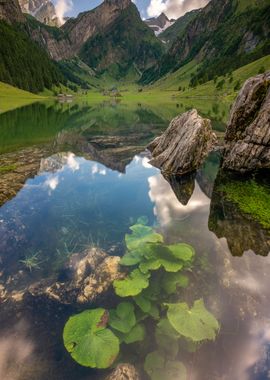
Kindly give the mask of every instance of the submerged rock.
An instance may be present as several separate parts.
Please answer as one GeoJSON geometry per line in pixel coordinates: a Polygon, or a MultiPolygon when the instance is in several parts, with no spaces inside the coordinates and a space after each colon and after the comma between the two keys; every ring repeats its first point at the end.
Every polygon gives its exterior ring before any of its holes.
{"type": "Polygon", "coordinates": [[[115,369],[106,379],[107,380],[139,380],[140,378],[138,373],[136,369],[133,365],[129,364],[119,364],[115,369]]]}
{"type": "Polygon", "coordinates": [[[213,147],[216,142],[216,135],[213,133],[210,120],[202,118],[195,109],[178,116],[172,120],[168,128],[163,134],[163,135],[155,139],[148,147],[152,154],[151,164],[159,168],[164,172],[175,174],[185,174],[194,171],[199,168],[213,147]]]}
{"type": "Polygon", "coordinates": [[[230,118],[226,132],[225,139],[226,144],[223,163],[223,168],[244,172],[251,171],[262,168],[270,168],[270,72],[250,78],[246,81],[237,98],[232,108],[230,118]]]}
{"type": "Polygon", "coordinates": [[[68,273],[68,279],[65,281],[43,281],[35,284],[27,290],[34,296],[39,296],[44,295],[63,304],[86,303],[95,301],[100,296],[108,291],[114,280],[125,277],[125,273],[121,272],[119,262],[121,257],[117,256],[110,256],[100,249],[98,248],[92,247],[81,253],[72,255],[66,268],[66,272],[68,273]]]}

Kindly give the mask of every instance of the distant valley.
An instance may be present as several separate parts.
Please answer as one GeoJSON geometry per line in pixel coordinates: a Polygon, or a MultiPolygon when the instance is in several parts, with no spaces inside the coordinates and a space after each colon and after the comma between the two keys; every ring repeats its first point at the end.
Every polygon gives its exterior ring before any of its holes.
{"type": "MultiPolygon", "coordinates": [[[[81,13],[75,18],[61,20],[57,17],[54,4],[47,0],[3,0],[0,4],[0,20],[1,36],[0,55],[1,59],[0,80],[27,91],[38,93],[45,89],[52,89],[62,84],[73,90],[86,89],[101,89],[114,82],[133,83],[139,86],[155,86],[162,78],[175,77],[174,73],[191,65],[197,69],[191,69],[188,87],[193,89],[219,77],[229,74],[238,69],[270,54],[270,1],[211,0],[205,8],[188,12],[177,20],[171,20],[163,13],[158,17],[143,21],[134,3],[129,0],[106,0],[94,9],[81,13]],[[33,67],[38,68],[37,72],[33,73],[33,67]],[[20,60],[23,51],[27,53],[20,60]]],[[[183,87],[180,80],[177,87],[183,87]]]]}

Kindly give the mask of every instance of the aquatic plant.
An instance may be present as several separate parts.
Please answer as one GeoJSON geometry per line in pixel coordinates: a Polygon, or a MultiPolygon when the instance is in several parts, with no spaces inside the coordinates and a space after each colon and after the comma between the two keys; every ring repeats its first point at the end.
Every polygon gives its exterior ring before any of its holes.
{"type": "Polygon", "coordinates": [[[119,352],[119,341],[115,334],[110,329],[106,328],[108,321],[108,312],[104,309],[101,308],[93,310],[87,310],[77,315],[71,317],[65,326],[64,331],[64,345],[75,361],[84,366],[95,368],[108,368],[115,360],[119,352]]]}
{"type": "Polygon", "coordinates": [[[167,379],[186,380],[186,370],[184,364],[177,360],[180,349],[196,350],[203,341],[214,340],[219,329],[219,324],[215,317],[206,309],[203,299],[195,300],[192,308],[184,302],[173,303],[176,294],[188,286],[189,282],[186,272],[191,271],[195,252],[190,245],[182,243],[166,245],[163,237],[151,227],[138,223],[130,227],[131,233],[124,236],[127,250],[120,262],[124,267],[130,267],[130,271],[124,279],[114,281],[113,285],[116,295],[125,300],[120,302],[116,308],[110,310],[98,309],[90,310],[74,316],[69,319],[63,332],[64,345],[73,358],[82,365],[94,368],[108,368],[115,360],[118,354],[120,344],[131,344],[142,341],[147,347],[146,323],[149,327],[148,319],[152,321],[154,329],[152,338],[156,341],[156,350],[152,352],[146,352],[144,368],[152,380],[167,379]],[[102,354],[102,358],[97,357],[97,353],[102,354]]]}
{"type": "Polygon", "coordinates": [[[41,266],[42,261],[39,260],[39,258],[41,251],[38,251],[38,252],[30,254],[31,255],[26,255],[24,259],[19,261],[31,272],[35,269],[40,269],[40,264],[41,266]]]}

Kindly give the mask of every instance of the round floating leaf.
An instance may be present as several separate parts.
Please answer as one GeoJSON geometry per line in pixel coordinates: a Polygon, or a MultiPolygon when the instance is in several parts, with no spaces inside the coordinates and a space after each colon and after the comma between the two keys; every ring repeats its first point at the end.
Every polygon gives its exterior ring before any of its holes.
{"type": "Polygon", "coordinates": [[[176,243],[178,244],[169,245],[167,246],[172,253],[176,258],[180,259],[184,262],[191,262],[195,254],[194,248],[191,246],[187,244],[183,243],[176,243]]]}
{"type": "Polygon", "coordinates": [[[109,325],[114,329],[119,331],[123,333],[127,333],[131,331],[131,329],[135,326],[136,322],[136,316],[135,318],[134,308],[133,304],[126,302],[122,302],[124,303],[120,303],[117,307],[116,310],[110,310],[110,312],[109,325]]]}
{"type": "Polygon", "coordinates": [[[135,297],[134,298],[135,303],[140,307],[143,312],[148,313],[151,309],[151,300],[150,300],[146,297],[145,297],[143,293],[142,293],[135,297]]]}
{"type": "Polygon", "coordinates": [[[143,255],[142,251],[139,249],[125,253],[125,255],[121,258],[120,263],[121,265],[126,266],[133,266],[141,262],[143,255]]]}
{"type": "Polygon", "coordinates": [[[180,273],[165,273],[162,280],[162,286],[166,293],[170,295],[175,293],[178,287],[182,287],[183,288],[187,287],[189,282],[188,277],[180,273]]]}
{"type": "Polygon", "coordinates": [[[134,343],[139,341],[143,341],[145,337],[145,328],[143,324],[137,324],[137,325],[133,327],[129,333],[124,337],[123,341],[127,344],[129,344],[134,343]]]}
{"type": "Polygon", "coordinates": [[[190,339],[195,342],[199,342],[205,340],[214,340],[216,336],[217,331],[219,328],[219,324],[215,317],[206,309],[203,300],[198,300],[194,302],[194,306],[190,309],[186,303],[168,304],[168,310],[167,315],[169,320],[171,324],[175,329],[178,332],[185,337],[190,339]]]}
{"type": "Polygon", "coordinates": [[[70,317],[65,326],[63,334],[64,344],[67,350],[71,355],[74,360],[83,366],[95,368],[108,368],[115,360],[119,352],[119,341],[112,331],[106,328],[108,320],[108,314],[106,310],[99,308],[101,309],[87,310],[77,315],[70,317]]]}
{"type": "Polygon", "coordinates": [[[142,224],[137,224],[129,228],[132,232],[132,234],[126,234],[125,239],[126,245],[129,251],[131,251],[135,250],[140,246],[143,244],[150,242],[154,243],[157,242],[163,242],[163,236],[159,234],[154,232],[153,228],[146,226],[142,224]]]}
{"type": "Polygon", "coordinates": [[[142,293],[135,297],[134,298],[135,303],[138,305],[143,312],[148,314],[154,318],[157,319],[159,318],[159,311],[157,306],[148,298],[146,293],[142,292],[142,293]]]}
{"type": "Polygon", "coordinates": [[[166,361],[162,354],[157,351],[155,351],[147,355],[144,366],[145,370],[152,380],[186,380],[187,376],[185,366],[181,362],[173,361],[166,361]]]}
{"type": "Polygon", "coordinates": [[[171,250],[167,246],[160,244],[147,244],[148,248],[144,256],[146,261],[142,262],[139,267],[143,273],[147,273],[148,271],[157,270],[162,267],[168,272],[177,272],[183,268],[183,261],[175,256],[171,250]]]}
{"type": "Polygon", "coordinates": [[[160,320],[160,321],[157,325],[156,329],[155,334],[156,341],[160,349],[165,351],[169,356],[171,358],[175,358],[177,354],[179,349],[179,345],[178,340],[179,340],[179,336],[178,332],[174,329],[166,317],[160,320]]]}
{"type": "Polygon", "coordinates": [[[139,269],[135,269],[135,270],[131,272],[129,276],[122,280],[115,280],[113,284],[116,294],[121,297],[135,296],[141,293],[142,290],[148,287],[150,274],[146,273],[147,274],[143,274],[139,269]]]}

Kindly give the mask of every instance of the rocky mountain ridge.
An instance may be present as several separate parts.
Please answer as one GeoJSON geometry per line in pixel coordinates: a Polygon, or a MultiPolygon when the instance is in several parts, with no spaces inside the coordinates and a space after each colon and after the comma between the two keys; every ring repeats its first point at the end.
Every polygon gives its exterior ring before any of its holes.
{"type": "Polygon", "coordinates": [[[175,20],[173,19],[170,20],[166,15],[165,13],[161,13],[158,17],[155,17],[147,19],[144,22],[153,30],[156,35],[158,35],[164,31],[175,23],[175,20]]]}
{"type": "Polygon", "coordinates": [[[166,54],[160,59],[159,63],[148,72],[146,72],[143,78],[143,83],[150,83],[158,79],[171,71],[174,71],[192,60],[202,63],[191,84],[194,85],[198,82],[204,83],[216,76],[225,75],[229,70],[233,70],[265,55],[270,53],[270,45],[269,41],[270,33],[269,20],[270,8],[270,4],[264,1],[257,4],[255,8],[246,7],[239,11],[239,4],[240,0],[212,0],[190,21],[173,42],[166,54]],[[260,27],[258,27],[258,20],[260,20],[260,27]]]}
{"type": "Polygon", "coordinates": [[[23,13],[27,13],[33,16],[39,21],[47,25],[55,26],[60,27],[61,23],[59,19],[56,14],[56,10],[54,4],[49,0],[19,0],[19,2],[21,9],[23,13]]]}

